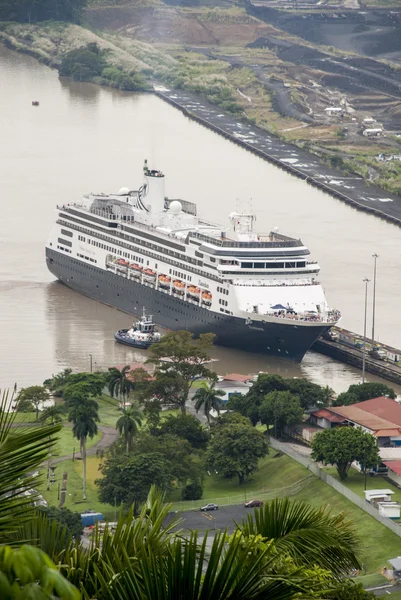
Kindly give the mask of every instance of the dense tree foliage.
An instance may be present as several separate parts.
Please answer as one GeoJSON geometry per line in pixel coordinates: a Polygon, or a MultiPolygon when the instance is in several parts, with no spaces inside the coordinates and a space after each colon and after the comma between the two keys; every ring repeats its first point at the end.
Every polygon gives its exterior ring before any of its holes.
{"type": "Polygon", "coordinates": [[[207,465],[211,468],[229,477],[238,476],[239,484],[243,484],[250,475],[257,470],[259,459],[265,456],[268,452],[268,447],[265,435],[254,428],[249,420],[239,415],[225,415],[216,419],[216,424],[212,425],[211,438],[207,452],[207,465]]]}
{"type": "Polygon", "coordinates": [[[25,413],[29,409],[29,405],[34,406],[36,415],[36,420],[38,419],[40,406],[42,406],[45,401],[49,399],[49,393],[46,387],[42,386],[35,386],[37,385],[24,388],[22,388],[17,398],[17,409],[25,413]],[[26,408],[23,411],[21,407],[26,408]]]}
{"type": "Polygon", "coordinates": [[[167,434],[187,440],[194,449],[199,450],[205,450],[209,437],[208,433],[198,420],[193,415],[187,414],[180,414],[176,415],[168,415],[160,425],[154,432],[155,435],[163,435],[167,434]]]}
{"type": "Polygon", "coordinates": [[[396,394],[393,388],[382,383],[375,382],[351,385],[347,391],[340,394],[337,397],[332,403],[333,406],[340,406],[353,404],[382,396],[387,396],[392,399],[396,398],[396,394]]]}
{"type": "Polygon", "coordinates": [[[107,459],[100,468],[103,477],[95,481],[99,488],[99,497],[102,502],[117,506],[123,504],[127,506],[134,504],[138,506],[144,502],[152,485],[157,485],[162,491],[169,491],[173,488],[174,477],[168,459],[160,453],[151,451],[143,454],[119,455],[107,459]]]}
{"type": "Polygon", "coordinates": [[[51,520],[55,520],[61,527],[65,527],[67,531],[68,535],[78,538],[83,534],[83,528],[80,513],[75,512],[65,507],[59,508],[52,506],[47,507],[40,508],[40,512],[45,515],[51,520]]]}
{"type": "Polygon", "coordinates": [[[84,9],[88,0],[0,0],[0,20],[7,21],[13,21],[33,23],[40,21],[50,20],[78,22],[81,18],[84,9]]]}
{"type": "Polygon", "coordinates": [[[109,65],[107,61],[109,53],[107,50],[103,50],[95,43],[90,43],[85,46],[69,51],[63,56],[59,70],[60,76],[68,76],[77,81],[91,81],[95,83],[102,84],[117,88],[122,90],[133,91],[142,90],[147,88],[146,82],[141,74],[132,70],[128,72],[123,71],[114,66],[109,65]]]}
{"type": "Polygon", "coordinates": [[[274,426],[274,435],[279,436],[282,434],[285,426],[296,424],[301,422],[303,417],[303,409],[300,405],[299,398],[288,391],[274,391],[266,395],[260,406],[259,411],[260,421],[268,427],[274,426]]]}
{"type": "Polygon", "coordinates": [[[344,426],[326,429],[315,435],[312,442],[312,455],[313,460],[327,464],[335,465],[339,476],[341,480],[346,480],[349,469],[354,461],[358,462],[365,468],[369,468],[377,465],[380,461],[378,452],[377,439],[372,435],[357,427],[344,426]]]}
{"type": "Polygon", "coordinates": [[[150,383],[142,395],[142,399],[151,399],[155,397],[164,405],[178,407],[184,415],[189,393],[195,378],[213,379],[213,374],[205,364],[211,359],[208,353],[212,345],[215,336],[211,334],[202,334],[197,342],[193,342],[193,334],[188,331],[175,331],[165,335],[158,344],[153,344],[149,350],[149,358],[147,362],[153,363],[155,367],[154,380],[150,383]]]}
{"type": "Polygon", "coordinates": [[[236,411],[250,419],[254,426],[261,420],[261,406],[266,396],[273,392],[287,392],[299,399],[299,405],[305,410],[314,407],[323,407],[331,403],[334,393],[332,389],[327,386],[323,387],[308,381],[304,378],[284,378],[279,375],[269,374],[259,374],[257,379],[247,394],[243,396],[237,395],[233,395],[227,402],[227,408],[236,411]]]}

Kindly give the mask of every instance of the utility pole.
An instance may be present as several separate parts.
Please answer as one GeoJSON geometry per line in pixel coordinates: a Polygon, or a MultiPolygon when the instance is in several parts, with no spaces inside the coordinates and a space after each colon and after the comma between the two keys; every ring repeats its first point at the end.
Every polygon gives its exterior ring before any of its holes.
{"type": "Polygon", "coordinates": [[[372,350],[374,349],[375,333],[375,310],[376,288],[376,277],[377,259],[379,255],[375,253],[372,256],[374,260],[374,264],[373,285],[373,297],[372,318],[372,350]]]}
{"type": "Polygon", "coordinates": [[[365,284],[365,293],[364,316],[364,331],[363,350],[362,373],[362,385],[365,381],[365,377],[366,355],[366,336],[367,314],[367,292],[368,284],[370,280],[368,278],[364,278],[363,281],[365,284]]]}
{"type": "Polygon", "coordinates": [[[90,360],[90,373],[92,373],[92,354],[89,354],[90,360]]]}

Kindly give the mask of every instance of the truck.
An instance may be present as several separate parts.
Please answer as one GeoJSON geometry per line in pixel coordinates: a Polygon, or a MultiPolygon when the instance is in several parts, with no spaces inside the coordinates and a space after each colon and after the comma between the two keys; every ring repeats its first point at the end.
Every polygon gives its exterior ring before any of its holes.
{"type": "Polygon", "coordinates": [[[384,361],[387,359],[387,352],[380,347],[373,347],[369,352],[369,356],[377,360],[384,361]]]}
{"type": "Polygon", "coordinates": [[[98,512],[92,511],[86,511],[83,513],[81,513],[81,521],[83,526],[85,527],[89,527],[94,526],[97,521],[101,521],[104,520],[103,514],[98,512]]]}

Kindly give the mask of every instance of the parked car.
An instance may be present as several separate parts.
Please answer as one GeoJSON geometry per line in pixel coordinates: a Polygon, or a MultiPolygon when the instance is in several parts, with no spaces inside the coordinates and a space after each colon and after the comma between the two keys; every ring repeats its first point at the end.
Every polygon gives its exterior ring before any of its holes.
{"type": "Polygon", "coordinates": [[[201,511],[207,511],[216,510],[219,508],[217,504],[211,503],[208,504],[200,508],[201,511]]]}
{"type": "Polygon", "coordinates": [[[260,500],[251,500],[245,503],[245,507],[262,507],[264,504],[264,502],[260,500]]]}

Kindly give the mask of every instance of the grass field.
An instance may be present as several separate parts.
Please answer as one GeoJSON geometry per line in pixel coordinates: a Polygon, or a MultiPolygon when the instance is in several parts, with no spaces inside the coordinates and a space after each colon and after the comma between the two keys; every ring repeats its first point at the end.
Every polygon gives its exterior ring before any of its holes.
{"type": "MultiPolygon", "coordinates": [[[[391,483],[380,476],[372,477],[368,475],[366,478],[366,489],[390,489],[395,492],[392,496],[392,501],[397,501],[401,503],[401,490],[396,486],[391,483]]],[[[346,480],[342,482],[343,484],[355,493],[362,498],[365,498],[364,491],[364,486],[365,478],[363,474],[351,468],[346,480]]],[[[340,481],[335,467],[329,467],[324,469],[331,475],[339,481],[340,481]]]]}

